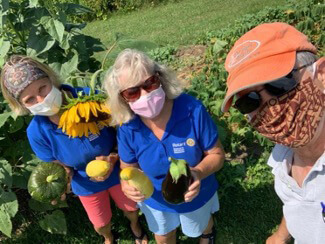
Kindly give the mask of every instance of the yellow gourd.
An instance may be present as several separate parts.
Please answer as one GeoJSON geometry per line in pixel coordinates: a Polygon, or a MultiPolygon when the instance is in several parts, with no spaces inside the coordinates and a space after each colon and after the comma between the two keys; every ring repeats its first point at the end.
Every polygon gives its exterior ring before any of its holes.
{"type": "Polygon", "coordinates": [[[143,171],[139,170],[138,168],[130,167],[126,167],[125,169],[124,167],[120,173],[120,178],[123,180],[127,180],[130,185],[134,187],[142,193],[145,197],[146,198],[150,198],[153,193],[154,189],[152,183],[149,178],[145,175],[143,171]]]}
{"type": "Polygon", "coordinates": [[[92,178],[97,177],[101,177],[107,174],[110,168],[110,163],[107,162],[102,160],[94,160],[90,162],[89,162],[86,167],[86,174],[90,177],[92,178]]]}

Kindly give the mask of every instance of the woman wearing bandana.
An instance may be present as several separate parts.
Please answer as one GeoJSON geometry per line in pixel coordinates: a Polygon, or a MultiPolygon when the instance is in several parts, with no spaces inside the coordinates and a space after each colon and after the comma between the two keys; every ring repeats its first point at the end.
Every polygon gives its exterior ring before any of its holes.
{"type": "Polygon", "coordinates": [[[84,207],[96,231],[105,238],[105,243],[113,243],[113,239],[110,222],[112,214],[110,206],[110,198],[112,198],[116,204],[124,213],[131,222],[131,228],[137,238],[136,243],[147,243],[147,240],[141,240],[144,236],[138,221],[138,214],[136,203],[127,199],[121,190],[121,186],[119,180],[119,167],[118,156],[111,154],[116,145],[116,135],[115,130],[111,127],[105,127],[100,130],[99,135],[86,136],[71,138],[60,129],[58,127],[61,114],[60,108],[65,101],[64,92],[68,96],[77,97],[77,93],[89,94],[89,88],[74,88],[68,85],[60,85],[59,80],[55,73],[47,66],[42,64],[31,58],[16,55],[9,58],[2,70],[1,77],[1,86],[4,97],[8,102],[13,111],[19,115],[32,114],[34,116],[27,129],[27,137],[34,152],[43,162],[57,163],[61,164],[69,174],[71,182],[72,191],[78,196],[84,207]],[[111,169],[105,177],[101,178],[90,179],[86,174],[85,170],[87,163],[94,159],[105,160],[112,164],[111,169]]]}
{"type": "Polygon", "coordinates": [[[183,93],[181,83],[169,69],[155,62],[141,52],[135,50],[127,49],[119,54],[105,81],[105,86],[110,98],[109,105],[112,111],[113,122],[118,125],[122,124],[118,131],[118,145],[121,162],[121,168],[128,167],[137,167],[144,171],[154,185],[154,192],[152,196],[145,200],[144,196],[125,181],[121,182],[123,192],[131,199],[137,202],[147,221],[149,228],[155,235],[156,243],[176,244],[176,229],[180,225],[184,234],[191,237],[200,237],[200,244],[215,243],[215,226],[213,226],[212,213],[218,211],[219,205],[217,192],[218,186],[214,173],[223,167],[224,154],[216,126],[201,102],[188,95],[183,93]],[[177,159],[184,159],[189,164],[194,181],[189,187],[188,191],[184,194],[185,202],[177,205],[169,203],[162,196],[162,184],[168,172],[170,165],[170,157],[177,159]]]}
{"type": "Polygon", "coordinates": [[[247,116],[250,123],[259,133],[276,143],[268,162],[275,177],[275,189],[277,194],[283,202],[283,218],[277,231],[267,239],[266,243],[287,243],[293,236],[295,243],[308,244],[320,244],[325,242],[325,90],[325,57],[317,59],[316,55],[317,49],[308,41],[306,36],[291,26],[283,23],[267,23],[256,27],[248,32],[239,39],[229,53],[227,57],[225,66],[229,74],[227,82],[228,90],[222,108],[226,112],[232,104],[232,100],[235,96],[233,106],[247,116]]]}

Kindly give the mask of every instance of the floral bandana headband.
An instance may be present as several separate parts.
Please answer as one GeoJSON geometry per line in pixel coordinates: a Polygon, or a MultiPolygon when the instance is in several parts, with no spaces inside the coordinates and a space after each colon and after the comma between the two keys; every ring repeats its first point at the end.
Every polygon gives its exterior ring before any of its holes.
{"type": "Polygon", "coordinates": [[[40,79],[44,77],[48,77],[46,73],[40,69],[26,62],[20,62],[22,63],[18,63],[11,65],[6,64],[10,67],[5,68],[4,80],[4,84],[8,91],[17,99],[23,90],[30,84],[34,81],[40,79]]]}

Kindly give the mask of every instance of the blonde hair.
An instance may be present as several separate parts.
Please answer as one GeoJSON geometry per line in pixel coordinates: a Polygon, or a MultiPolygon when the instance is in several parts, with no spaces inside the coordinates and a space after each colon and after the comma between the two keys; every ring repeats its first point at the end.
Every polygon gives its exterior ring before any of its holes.
{"type": "Polygon", "coordinates": [[[20,116],[23,115],[29,114],[29,110],[23,105],[19,102],[19,98],[15,98],[8,90],[4,84],[5,80],[5,75],[6,71],[14,65],[15,65],[19,63],[26,63],[33,66],[38,68],[44,72],[47,76],[51,83],[53,85],[58,88],[59,87],[61,82],[60,81],[58,77],[53,70],[48,67],[48,66],[41,63],[30,57],[19,55],[12,55],[3,67],[1,74],[1,81],[0,79],[2,93],[5,99],[6,100],[7,100],[9,105],[13,112],[20,116]]]}
{"type": "Polygon", "coordinates": [[[112,125],[118,125],[122,123],[126,123],[134,117],[134,113],[130,108],[127,102],[121,97],[120,92],[127,88],[135,86],[143,82],[143,78],[158,73],[162,87],[168,99],[173,99],[180,95],[183,91],[185,84],[176,78],[176,74],[166,67],[154,61],[142,52],[131,49],[124,49],[118,56],[113,66],[107,72],[104,82],[104,87],[109,97],[107,103],[111,110],[112,114],[112,125]],[[123,84],[120,83],[120,79],[123,74],[123,79],[123,84]]]}

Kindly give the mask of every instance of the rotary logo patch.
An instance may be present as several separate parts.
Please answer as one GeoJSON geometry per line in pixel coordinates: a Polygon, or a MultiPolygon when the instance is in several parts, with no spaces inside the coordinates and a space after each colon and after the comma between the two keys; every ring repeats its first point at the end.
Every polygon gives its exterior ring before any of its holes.
{"type": "Polygon", "coordinates": [[[191,138],[190,138],[186,140],[186,144],[189,146],[191,146],[191,147],[195,145],[195,141],[191,138]]]}

